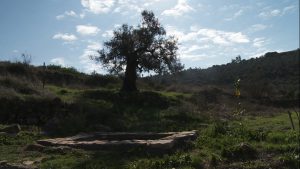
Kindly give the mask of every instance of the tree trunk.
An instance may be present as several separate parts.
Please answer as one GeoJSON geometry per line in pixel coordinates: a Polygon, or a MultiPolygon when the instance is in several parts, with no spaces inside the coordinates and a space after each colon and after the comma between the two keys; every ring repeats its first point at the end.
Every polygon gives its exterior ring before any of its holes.
{"type": "Polygon", "coordinates": [[[137,91],[136,82],[137,75],[136,70],[136,66],[135,61],[128,61],[126,66],[125,75],[123,82],[123,87],[122,85],[121,91],[129,92],[136,91],[137,91]]]}

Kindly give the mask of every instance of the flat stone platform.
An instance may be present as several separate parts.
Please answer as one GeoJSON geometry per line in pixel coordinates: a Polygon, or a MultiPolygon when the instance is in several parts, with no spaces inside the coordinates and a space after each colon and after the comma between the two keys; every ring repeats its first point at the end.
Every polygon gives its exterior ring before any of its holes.
{"type": "Polygon", "coordinates": [[[196,130],[192,131],[175,132],[157,133],[138,133],[116,132],[104,132],[88,133],[90,134],[84,133],[80,134],[71,137],[50,139],[38,140],[37,143],[44,146],[56,147],[57,146],[65,146],[82,149],[89,150],[102,150],[121,149],[140,148],[144,148],[148,150],[170,150],[174,148],[182,145],[189,141],[196,139],[197,137],[196,130]]]}

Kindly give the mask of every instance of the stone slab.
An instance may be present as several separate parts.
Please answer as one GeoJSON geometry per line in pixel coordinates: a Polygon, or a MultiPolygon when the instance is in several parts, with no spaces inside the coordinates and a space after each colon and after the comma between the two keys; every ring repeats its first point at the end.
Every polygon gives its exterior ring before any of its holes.
{"type": "Polygon", "coordinates": [[[43,146],[49,146],[53,147],[60,146],[66,146],[74,148],[84,149],[89,150],[120,149],[139,148],[143,148],[151,150],[169,150],[186,142],[196,139],[197,135],[196,131],[194,129],[193,131],[175,132],[156,133],[144,132],[137,133],[117,132],[104,132],[86,133],[82,133],[75,136],[62,138],[46,139],[42,140],[38,140],[37,143],[43,146]]]}

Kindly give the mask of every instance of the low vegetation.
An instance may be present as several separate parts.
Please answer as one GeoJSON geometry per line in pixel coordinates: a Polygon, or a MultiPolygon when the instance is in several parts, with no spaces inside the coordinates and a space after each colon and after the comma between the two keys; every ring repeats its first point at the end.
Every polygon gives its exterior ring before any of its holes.
{"type": "MultiPolygon", "coordinates": [[[[29,160],[37,162],[35,164],[43,168],[126,168],[130,169],[139,168],[210,168],[208,167],[220,168],[297,168],[299,159],[299,148],[298,144],[299,140],[298,126],[298,122],[295,124],[297,127],[296,131],[291,130],[290,122],[287,113],[281,113],[275,116],[263,117],[264,118],[250,116],[246,117],[241,120],[221,121],[211,121],[209,125],[192,126],[199,131],[197,140],[169,154],[157,154],[149,153],[136,149],[125,151],[89,151],[70,149],[58,151],[46,150],[42,152],[32,151],[25,151],[24,147],[38,139],[44,138],[45,136],[40,135],[38,130],[29,126],[22,126],[26,129],[16,136],[0,136],[0,159],[15,163],[22,163],[29,160]]],[[[294,113],[292,118],[297,119],[294,113]]]]}
{"type": "MultiPolygon", "coordinates": [[[[0,62],[0,130],[14,123],[20,124],[22,129],[19,133],[15,134],[0,133],[0,161],[11,163],[35,166],[43,169],[58,168],[85,168],[89,169],[100,168],[154,169],[177,168],[187,169],[210,168],[233,168],[248,169],[277,168],[299,168],[299,106],[293,102],[299,101],[298,88],[300,82],[290,80],[295,78],[297,71],[282,78],[275,78],[274,84],[278,84],[278,88],[267,95],[254,97],[246,86],[252,80],[254,86],[261,84],[254,80],[259,77],[254,74],[251,78],[242,73],[238,76],[241,80],[241,94],[238,99],[234,94],[234,82],[237,78],[235,73],[226,83],[221,78],[216,81],[211,81],[203,75],[208,72],[218,70],[234,70],[233,66],[245,65],[264,62],[264,59],[272,56],[266,56],[256,60],[236,62],[199,71],[201,76],[189,82],[188,74],[197,70],[185,70],[182,76],[173,77],[169,76],[164,80],[160,77],[138,78],[137,83],[141,91],[133,92],[119,92],[122,80],[116,76],[93,74],[89,75],[81,73],[72,68],[64,68],[52,65],[37,67],[23,63],[0,62]],[[141,149],[134,149],[115,151],[88,151],[76,149],[64,148],[57,149],[49,148],[42,150],[29,151],[28,146],[33,144],[39,139],[70,136],[81,132],[108,131],[142,131],[157,132],[184,131],[187,130],[198,130],[198,139],[169,152],[159,153],[148,152],[141,149]],[[196,82],[199,78],[206,82],[196,82]],[[291,82],[289,87],[285,81],[291,82]],[[291,95],[286,94],[294,90],[291,95]],[[173,78],[177,79],[176,84],[173,78]]],[[[284,64],[291,65],[284,68],[297,70],[293,62],[284,62],[284,64]]],[[[273,78],[265,79],[268,83],[273,84],[273,78]]],[[[220,71],[223,76],[227,76],[226,71],[220,71]]],[[[290,56],[294,51],[282,56],[290,56]]],[[[270,70],[261,69],[267,74],[270,70]]],[[[275,54],[277,58],[282,55],[275,54]]]]}

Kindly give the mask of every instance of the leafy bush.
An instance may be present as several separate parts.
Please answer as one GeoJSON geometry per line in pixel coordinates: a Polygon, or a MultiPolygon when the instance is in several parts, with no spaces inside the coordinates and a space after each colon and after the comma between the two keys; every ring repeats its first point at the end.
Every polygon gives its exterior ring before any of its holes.
{"type": "Polygon", "coordinates": [[[299,159],[300,161],[299,155],[299,151],[297,152],[291,153],[287,153],[281,156],[279,159],[286,167],[291,168],[295,168],[295,169],[300,167],[299,164],[299,159]]]}
{"type": "Polygon", "coordinates": [[[267,141],[273,143],[286,143],[295,142],[299,141],[299,134],[298,134],[294,131],[291,131],[283,133],[281,132],[272,132],[268,133],[267,137],[267,141]]]}
{"type": "Polygon", "coordinates": [[[240,144],[232,146],[228,148],[224,148],[222,151],[222,156],[228,159],[233,160],[244,160],[255,159],[257,157],[258,153],[256,149],[251,145],[248,143],[240,143],[240,144]]]}
{"type": "Polygon", "coordinates": [[[11,63],[6,65],[6,71],[11,74],[17,75],[21,76],[19,75],[29,75],[30,70],[28,66],[28,65],[18,62],[16,63],[11,63]]]}
{"type": "Polygon", "coordinates": [[[131,105],[136,105],[140,107],[148,107],[167,108],[170,104],[170,103],[168,99],[160,94],[155,92],[132,92],[134,93],[119,92],[108,90],[86,90],[83,94],[83,98],[95,99],[99,100],[103,100],[111,102],[114,104],[118,105],[119,107],[131,105]]]}
{"type": "Polygon", "coordinates": [[[34,84],[29,82],[26,80],[18,78],[12,77],[14,76],[10,76],[6,78],[1,78],[0,76],[0,86],[1,86],[5,87],[9,89],[10,88],[22,94],[36,94],[40,93],[36,90],[36,88],[34,84]]]}
{"type": "Polygon", "coordinates": [[[97,74],[93,74],[91,75],[86,77],[84,81],[84,84],[88,86],[107,87],[105,86],[108,86],[110,84],[119,84],[121,83],[120,79],[114,76],[110,75],[103,75],[97,74]]]}
{"type": "Polygon", "coordinates": [[[191,155],[185,154],[176,153],[176,154],[168,156],[169,155],[164,156],[162,159],[152,160],[143,160],[135,161],[131,163],[127,166],[127,168],[132,169],[154,169],[169,169],[182,167],[186,167],[191,165],[192,164],[192,160],[190,156],[191,155]]]}
{"type": "Polygon", "coordinates": [[[64,105],[59,98],[52,98],[30,97],[25,98],[27,99],[22,99],[17,97],[18,98],[0,98],[0,122],[3,123],[15,123],[33,125],[41,126],[57,113],[64,105]]]}

